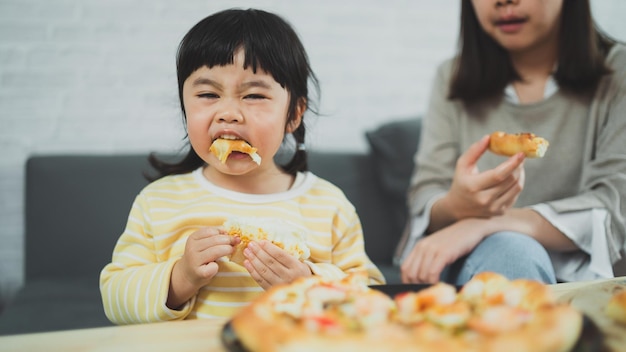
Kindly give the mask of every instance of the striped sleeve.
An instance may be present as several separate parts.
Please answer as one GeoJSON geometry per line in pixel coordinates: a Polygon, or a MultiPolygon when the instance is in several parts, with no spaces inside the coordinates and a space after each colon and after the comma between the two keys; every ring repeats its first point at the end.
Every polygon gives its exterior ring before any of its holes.
{"type": "Polygon", "coordinates": [[[144,197],[141,193],[136,199],[132,206],[126,228],[114,248],[112,262],[105,266],[100,275],[100,288],[105,313],[109,320],[117,324],[127,324],[153,322],[183,319],[190,313],[194,303],[192,300],[179,310],[171,310],[166,305],[169,289],[170,278],[173,266],[178,259],[174,258],[166,261],[158,262],[149,226],[150,222],[144,197]]]}
{"type": "Polygon", "coordinates": [[[355,211],[343,212],[336,216],[333,223],[333,234],[332,263],[307,263],[314,274],[334,279],[340,278],[351,272],[363,271],[367,271],[371,284],[385,284],[385,279],[381,272],[371,261],[366,253],[364,245],[364,238],[360,221],[355,211]]]}

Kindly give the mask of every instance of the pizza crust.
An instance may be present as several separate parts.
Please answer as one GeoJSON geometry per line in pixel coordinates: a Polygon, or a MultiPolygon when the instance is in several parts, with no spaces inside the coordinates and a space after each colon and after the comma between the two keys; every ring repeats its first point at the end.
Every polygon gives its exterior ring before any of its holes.
{"type": "Polygon", "coordinates": [[[500,278],[496,276],[482,282],[483,290],[472,297],[473,302],[466,301],[460,290],[451,303],[449,297],[451,285],[438,284],[418,292],[407,292],[390,297],[368,287],[366,276],[360,274],[349,276],[340,282],[330,281],[317,277],[298,279],[292,284],[273,287],[233,317],[231,325],[242,344],[252,351],[320,351],[329,352],[355,350],[364,351],[398,350],[427,351],[499,351],[569,351],[576,343],[582,329],[582,314],[569,305],[555,302],[547,285],[527,280],[513,280],[497,289],[500,278]],[[499,303],[492,300],[500,296],[499,303]]]}
{"type": "Polygon", "coordinates": [[[544,156],[550,143],[545,139],[528,132],[511,134],[497,130],[490,135],[490,139],[489,150],[496,154],[506,156],[512,156],[522,151],[527,158],[540,158],[544,156]]]}

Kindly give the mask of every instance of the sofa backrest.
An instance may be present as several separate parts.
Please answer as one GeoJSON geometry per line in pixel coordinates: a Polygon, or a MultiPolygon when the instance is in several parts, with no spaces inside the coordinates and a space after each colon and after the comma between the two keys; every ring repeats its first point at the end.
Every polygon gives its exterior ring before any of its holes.
{"type": "Polygon", "coordinates": [[[394,240],[394,246],[398,243],[406,224],[408,215],[407,200],[407,192],[414,169],[414,157],[419,146],[422,120],[419,116],[401,119],[394,119],[371,130],[366,132],[365,136],[368,142],[378,184],[387,198],[387,208],[391,215],[387,228],[394,240]]]}
{"type": "Polygon", "coordinates": [[[118,155],[114,156],[82,155],[78,156],[61,155],[57,156],[34,156],[29,158],[26,165],[25,232],[26,280],[42,277],[92,275],[99,272],[111,259],[112,251],[116,241],[124,228],[133,199],[147,183],[142,174],[148,167],[146,155],[118,155]]]}
{"type": "Polygon", "coordinates": [[[394,201],[384,192],[379,182],[375,161],[370,154],[319,152],[310,154],[309,159],[310,170],[319,176],[331,182],[343,190],[346,196],[354,205],[361,221],[363,229],[366,252],[372,261],[391,265],[394,248],[399,240],[400,232],[394,231],[394,207],[390,202],[394,201]]]}

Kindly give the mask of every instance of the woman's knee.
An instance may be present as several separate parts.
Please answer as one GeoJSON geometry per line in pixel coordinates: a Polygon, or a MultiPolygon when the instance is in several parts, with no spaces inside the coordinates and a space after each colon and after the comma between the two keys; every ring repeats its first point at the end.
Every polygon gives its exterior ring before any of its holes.
{"type": "Polygon", "coordinates": [[[476,252],[495,253],[501,253],[506,254],[507,257],[511,256],[516,257],[527,257],[528,255],[542,257],[549,260],[549,256],[546,250],[538,241],[531,237],[520,233],[506,231],[508,232],[499,232],[485,238],[475,249],[476,252]]]}
{"type": "Polygon", "coordinates": [[[467,258],[464,266],[468,268],[473,274],[483,271],[492,271],[500,273],[506,276],[510,279],[523,278],[539,280],[548,283],[553,283],[556,281],[553,267],[547,251],[540,243],[531,237],[523,234],[512,232],[499,232],[484,239],[467,258]]]}

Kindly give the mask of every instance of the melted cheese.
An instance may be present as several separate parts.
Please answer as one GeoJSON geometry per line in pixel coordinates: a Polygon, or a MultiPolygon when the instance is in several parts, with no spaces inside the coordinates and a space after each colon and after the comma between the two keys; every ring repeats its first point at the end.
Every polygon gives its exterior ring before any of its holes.
{"type": "Polygon", "coordinates": [[[225,163],[231,153],[235,151],[248,154],[257,165],[260,165],[261,161],[261,157],[257,153],[257,149],[251,146],[246,142],[242,140],[224,139],[218,137],[212,144],[209,150],[211,152],[219,159],[221,163],[225,163]]]}

